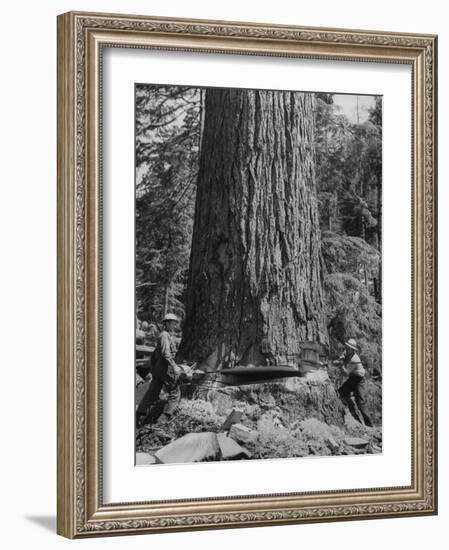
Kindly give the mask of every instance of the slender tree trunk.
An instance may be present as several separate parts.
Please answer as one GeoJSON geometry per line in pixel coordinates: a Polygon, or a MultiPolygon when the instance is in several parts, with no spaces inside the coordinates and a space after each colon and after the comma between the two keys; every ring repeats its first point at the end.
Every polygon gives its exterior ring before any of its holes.
{"type": "Polygon", "coordinates": [[[300,341],[328,342],[324,310],[319,225],[314,171],[312,95],[295,92],[208,89],[206,93],[204,133],[201,150],[195,217],[189,274],[186,318],[179,356],[199,361],[211,371],[230,364],[265,364],[267,360],[286,361],[289,355],[298,353],[300,341]]]}
{"type": "Polygon", "coordinates": [[[377,301],[382,304],[382,182],[381,175],[377,174],[377,191],[378,195],[377,206],[378,211],[377,214],[377,226],[378,248],[381,254],[381,259],[379,263],[378,278],[378,296],[377,301]]]}
{"type": "Polygon", "coordinates": [[[166,254],[165,259],[166,257],[165,274],[165,281],[164,304],[164,318],[169,311],[169,306],[170,290],[172,282],[172,278],[170,272],[169,265],[169,261],[168,261],[171,250],[172,240],[172,235],[169,229],[166,250],[166,254]]]}
{"type": "Polygon", "coordinates": [[[164,318],[169,311],[169,299],[170,283],[167,281],[166,283],[164,297],[164,318]]]}
{"type": "Polygon", "coordinates": [[[201,89],[200,90],[199,111],[199,140],[198,149],[201,153],[202,139],[204,132],[204,100],[205,90],[201,89]]]}
{"type": "Polygon", "coordinates": [[[336,191],[334,191],[330,198],[329,202],[330,216],[329,230],[333,232],[337,232],[341,228],[339,227],[338,204],[338,195],[336,191]]]}

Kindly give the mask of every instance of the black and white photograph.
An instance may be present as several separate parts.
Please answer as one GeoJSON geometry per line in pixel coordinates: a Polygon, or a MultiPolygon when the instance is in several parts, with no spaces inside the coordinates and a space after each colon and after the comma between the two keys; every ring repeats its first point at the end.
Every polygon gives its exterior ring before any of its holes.
{"type": "Polygon", "coordinates": [[[207,87],[139,83],[135,85],[135,344],[135,462],[137,466],[211,461],[277,459],[382,453],[382,96],[277,90],[207,87]]]}
{"type": "Polygon", "coordinates": [[[2,371],[2,548],[11,550],[114,550],[126,545],[126,550],[273,550],[291,544],[314,550],[387,550],[396,541],[407,550],[444,550],[449,532],[449,438],[445,435],[449,421],[449,337],[449,254],[444,235],[449,235],[449,154],[449,101],[449,30],[446,5],[438,1],[398,3],[381,0],[362,9],[360,2],[226,1],[61,0],[20,1],[3,3],[1,117],[3,134],[2,185],[1,359],[2,371]]]}

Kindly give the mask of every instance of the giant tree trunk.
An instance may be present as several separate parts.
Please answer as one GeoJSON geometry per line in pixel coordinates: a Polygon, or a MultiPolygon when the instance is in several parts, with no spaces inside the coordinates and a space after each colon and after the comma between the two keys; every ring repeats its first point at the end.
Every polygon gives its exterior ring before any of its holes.
{"type": "Polygon", "coordinates": [[[299,344],[304,341],[325,343],[327,339],[323,300],[319,225],[314,173],[312,95],[295,92],[208,89],[206,93],[204,132],[201,151],[196,206],[189,274],[186,318],[180,356],[198,361],[209,370],[235,364],[265,364],[269,362],[284,362],[299,351],[299,344]]]}

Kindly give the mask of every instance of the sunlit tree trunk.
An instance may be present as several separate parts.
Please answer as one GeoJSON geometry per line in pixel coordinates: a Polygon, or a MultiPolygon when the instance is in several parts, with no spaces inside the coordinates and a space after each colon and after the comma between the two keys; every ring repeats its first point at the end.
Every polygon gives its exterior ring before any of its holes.
{"type": "Polygon", "coordinates": [[[312,95],[295,92],[208,89],[206,93],[204,133],[202,142],[194,228],[189,273],[186,319],[179,356],[199,361],[211,371],[230,364],[265,364],[270,361],[284,362],[299,350],[302,341],[328,342],[323,301],[320,237],[314,173],[312,95]]]}

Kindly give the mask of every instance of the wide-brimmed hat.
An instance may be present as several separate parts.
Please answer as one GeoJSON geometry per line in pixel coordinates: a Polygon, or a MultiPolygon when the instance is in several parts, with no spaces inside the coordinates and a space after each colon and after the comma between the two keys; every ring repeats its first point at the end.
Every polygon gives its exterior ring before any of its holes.
{"type": "Polygon", "coordinates": [[[353,339],[349,339],[349,340],[345,342],[345,346],[346,346],[354,350],[358,350],[357,344],[355,340],[353,339]]]}
{"type": "Polygon", "coordinates": [[[163,319],[164,323],[166,321],[179,321],[179,319],[175,314],[171,313],[167,313],[164,317],[163,319]]]}

